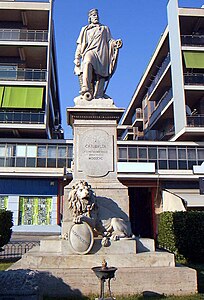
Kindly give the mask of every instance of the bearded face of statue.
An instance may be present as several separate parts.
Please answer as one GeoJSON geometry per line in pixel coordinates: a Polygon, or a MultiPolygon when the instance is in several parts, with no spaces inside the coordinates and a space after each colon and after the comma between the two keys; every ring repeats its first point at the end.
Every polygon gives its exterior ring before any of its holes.
{"type": "Polygon", "coordinates": [[[99,17],[97,12],[95,11],[93,11],[89,16],[89,22],[93,24],[98,24],[99,22],[99,17]]]}

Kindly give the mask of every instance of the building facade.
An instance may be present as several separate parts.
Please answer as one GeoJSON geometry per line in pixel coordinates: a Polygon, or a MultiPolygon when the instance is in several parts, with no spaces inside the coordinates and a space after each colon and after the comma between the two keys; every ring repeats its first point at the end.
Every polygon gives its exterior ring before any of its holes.
{"type": "Polygon", "coordinates": [[[121,181],[129,186],[130,194],[130,207],[132,212],[133,232],[145,236],[155,236],[157,232],[157,218],[160,212],[167,210],[204,209],[204,198],[200,187],[204,173],[204,169],[202,165],[204,158],[204,76],[203,68],[204,50],[204,8],[178,8],[178,0],[169,0],[167,8],[168,24],[161,37],[141,80],[137,86],[118,129],[119,140],[118,147],[119,154],[118,175],[121,181]]]}
{"type": "Polygon", "coordinates": [[[62,200],[64,179],[64,175],[71,164],[72,150],[72,143],[63,139],[64,135],[61,126],[61,114],[60,107],[54,32],[53,27],[53,5],[52,0],[42,1],[6,1],[0,1],[0,187],[0,206],[13,211],[14,224],[13,231],[33,232],[40,231],[60,232],[59,225],[61,221],[61,212],[60,207],[62,200]]]}

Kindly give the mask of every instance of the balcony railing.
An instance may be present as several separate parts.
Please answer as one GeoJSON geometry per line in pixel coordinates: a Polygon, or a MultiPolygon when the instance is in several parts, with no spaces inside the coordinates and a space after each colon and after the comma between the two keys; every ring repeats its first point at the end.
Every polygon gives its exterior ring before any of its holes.
{"type": "Polygon", "coordinates": [[[192,127],[204,127],[204,115],[195,115],[191,116],[187,116],[187,126],[192,127]]]}
{"type": "Polygon", "coordinates": [[[143,121],[143,114],[142,109],[136,109],[136,110],[132,118],[132,122],[133,124],[136,120],[140,120],[143,121]]]}
{"type": "Polygon", "coordinates": [[[23,111],[18,112],[16,111],[0,111],[0,123],[11,123],[16,124],[14,123],[20,124],[18,123],[25,124],[43,124],[44,122],[44,116],[45,112],[41,112],[23,111]]]}
{"type": "Polygon", "coordinates": [[[14,80],[33,81],[46,81],[47,77],[47,71],[43,69],[20,69],[14,66],[12,66],[4,67],[0,66],[0,80],[14,80]]]}
{"type": "Polygon", "coordinates": [[[182,35],[181,37],[181,41],[182,45],[183,45],[190,46],[188,45],[203,46],[204,44],[204,35],[182,35]]]}
{"type": "Polygon", "coordinates": [[[120,139],[122,140],[127,139],[128,135],[133,135],[133,128],[130,126],[126,128],[123,133],[120,139]]]}
{"type": "Polygon", "coordinates": [[[48,31],[46,30],[33,30],[15,29],[0,29],[0,41],[22,41],[41,42],[47,42],[48,40],[48,31]]]}
{"type": "Polygon", "coordinates": [[[168,54],[162,63],[161,66],[158,71],[156,75],[149,88],[148,89],[148,95],[150,95],[153,90],[158,82],[162,75],[166,69],[170,61],[170,54],[168,54]]]}
{"type": "Polygon", "coordinates": [[[184,83],[187,85],[204,85],[204,74],[196,73],[192,73],[190,74],[184,74],[184,83]]]}
{"type": "Polygon", "coordinates": [[[172,124],[170,127],[166,128],[165,128],[161,131],[157,131],[157,139],[160,140],[168,140],[171,136],[175,134],[175,128],[172,124]]]}
{"type": "Polygon", "coordinates": [[[161,113],[162,111],[166,106],[172,98],[172,89],[171,89],[167,92],[166,92],[162,98],[159,103],[156,107],[151,116],[149,122],[149,126],[151,126],[161,113]]]}

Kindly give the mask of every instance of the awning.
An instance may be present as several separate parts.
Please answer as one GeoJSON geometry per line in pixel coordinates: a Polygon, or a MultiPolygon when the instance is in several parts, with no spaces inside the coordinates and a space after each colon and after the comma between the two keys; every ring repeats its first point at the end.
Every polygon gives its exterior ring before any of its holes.
{"type": "Polygon", "coordinates": [[[188,190],[190,189],[184,190],[185,189],[181,190],[168,190],[168,192],[179,198],[186,203],[187,207],[203,207],[204,209],[204,195],[200,195],[199,190],[188,190]]]}
{"type": "Polygon", "coordinates": [[[1,106],[1,107],[6,108],[38,108],[36,109],[42,108],[43,96],[43,88],[41,87],[16,87],[6,86],[4,92],[3,100],[1,106]]]}
{"type": "Polygon", "coordinates": [[[170,191],[166,190],[163,190],[162,193],[163,211],[173,211],[171,212],[180,211],[186,211],[185,204],[182,199],[175,194],[170,191]]]}
{"type": "Polygon", "coordinates": [[[198,51],[183,51],[184,59],[186,67],[187,68],[196,68],[200,69],[204,68],[204,52],[198,51]]]}
{"type": "Polygon", "coordinates": [[[187,202],[187,207],[201,207],[203,206],[204,208],[204,195],[196,194],[180,194],[179,192],[178,196],[183,199],[187,202]]]}

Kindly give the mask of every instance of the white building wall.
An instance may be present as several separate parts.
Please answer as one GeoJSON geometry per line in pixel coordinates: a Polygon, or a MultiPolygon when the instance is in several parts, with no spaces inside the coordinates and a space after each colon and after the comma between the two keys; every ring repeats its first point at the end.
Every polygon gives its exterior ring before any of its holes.
{"type": "Polygon", "coordinates": [[[51,221],[51,225],[56,225],[57,223],[57,196],[53,196],[52,199],[52,214],[51,221]]]}
{"type": "Polygon", "coordinates": [[[170,0],[167,7],[168,21],[169,33],[170,51],[171,63],[172,85],[174,105],[174,115],[175,135],[179,133],[186,125],[186,114],[185,105],[184,82],[183,78],[182,55],[181,49],[180,32],[179,20],[178,9],[178,0],[170,0]]]}
{"type": "Polygon", "coordinates": [[[8,210],[12,211],[13,213],[13,221],[14,225],[18,225],[19,211],[19,196],[15,195],[11,195],[9,196],[8,197],[8,210]]]}

